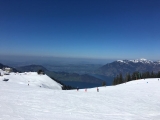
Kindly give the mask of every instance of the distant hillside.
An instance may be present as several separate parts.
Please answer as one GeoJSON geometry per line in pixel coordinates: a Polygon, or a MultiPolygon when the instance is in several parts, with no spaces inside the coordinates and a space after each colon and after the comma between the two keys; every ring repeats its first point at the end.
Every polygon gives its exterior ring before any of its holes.
{"type": "Polygon", "coordinates": [[[103,66],[104,65],[98,64],[64,64],[58,65],[60,64],[55,65],[46,64],[42,66],[46,66],[44,67],[46,68],[50,71],[61,72],[73,73],[84,74],[92,74],[94,71],[103,66]]]}
{"type": "Polygon", "coordinates": [[[96,74],[108,76],[115,76],[119,74],[120,73],[122,73],[124,75],[128,73],[132,73],[136,71],[142,72],[146,72],[147,71],[152,72],[150,71],[156,72],[160,71],[160,61],[152,61],[144,59],[139,59],[141,60],[118,60],[111,63],[109,63],[103,66],[96,71],[95,72],[96,74]]]}
{"type": "Polygon", "coordinates": [[[28,65],[30,66],[26,66],[15,68],[19,70],[19,71],[26,72],[30,72],[28,71],[36,72],[41,69],[41,70],[45,71],[45,72],[47,75],[60,81],[74,81],[79,82],[92,83],[100,85],[102,85],[103,80],[87,74],[80,75],[80,74],[75,73],[59,72],[50,71],[48,70],[44,67],[40,65],[28,65]]]}
{"type": "Polygon", "coordinates": [[[103,81],[102,80],[95,77],[91,76],[87,74],[79,75],[81,74],[73,73],[59,72],[51,72],[47,71],[46,74],[50,76],[55,78],[56,79],[60,80],[61,81],[73,81],[82,82],[93,83],[102,84],[103,81]]]}
{"type": "Polygon", "coordinates": [[[13,72],[20,72],[18,70],[12,67],[5,65],[4,65],[0,63],[0,69],[4,69],[2,68],[7,67],[12,68],[13,72]]]}
{"type": "Polygon", "coordinates": [[[26,66],[18,67],[16,69],[22,72],[31,72],[29,71],[33,72],[37,72],[39,70],[48,71],[46,68],[40,65],[30,65],[26,66]]]}

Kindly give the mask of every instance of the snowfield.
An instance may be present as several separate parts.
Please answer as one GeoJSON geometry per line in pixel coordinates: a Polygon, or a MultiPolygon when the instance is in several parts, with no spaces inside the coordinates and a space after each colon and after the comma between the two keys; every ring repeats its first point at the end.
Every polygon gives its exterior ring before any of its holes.
{"type": "Polygon", "coordinates": [[[4,72],[5,71],[0,70],[0,71],[3,76],[0,76],[0,81],[4,80],[5,79],[9,79],[9,81],[7,82],[12,83],[16,83],[21,84],[25,86],[28,85],[34,87],[32,86],[47,88],[53,89],[62,90],[61,85],[58,83],[54,81],[49,77],[46,75],[39,75],[35,72],[31,72],[19,73],[10,73],[10,75],[4,75],[3,71],[4,72]]]}
{"type": "Polygon", "coordinates": [[[12,74],[7,76],[0,76],[0,120],[160,120],[160,82],[158,78],[137,80],[126,83],[120,85],[107,87],[100,87],[97,93],[96,88],[88,89],[86,93],[84,89],[78,90],[80,91],[72,90],[64,91],[59,89],[59,85],[53,81],[53,85],[49,80],[49,76],[43,75],[37,77],[36,73],[29,73],[32,75],[16,75],[12,74]],[[9,78],[9,81],[3,81],[4,77],[9,78]],[[47,85],[44,87],[38,87],[42,84],[47,85]],[[30,85],[28,87],[28,80],[30,81],[30,85]],[[39,79],[35,80],[34,77],[39,79]]]}

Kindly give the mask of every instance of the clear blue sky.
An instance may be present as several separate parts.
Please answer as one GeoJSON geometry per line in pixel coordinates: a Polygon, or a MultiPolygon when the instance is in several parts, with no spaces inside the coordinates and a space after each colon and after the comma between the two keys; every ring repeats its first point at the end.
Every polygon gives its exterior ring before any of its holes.
{"type": "Polygon", "coordinates": [[[121,59],[139,58],[156,59],[160,59],[160,0],[0,0],[0,55],[10,55],[39,56],[52,56],[63,57],[88,58],[121,59]]]}

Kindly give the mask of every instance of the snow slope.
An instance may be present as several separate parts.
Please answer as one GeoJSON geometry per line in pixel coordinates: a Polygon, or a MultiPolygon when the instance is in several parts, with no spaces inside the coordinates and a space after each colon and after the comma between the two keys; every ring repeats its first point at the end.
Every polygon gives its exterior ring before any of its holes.
{"type": "Polygon", "coordinates": [[[47,88],[51,89],[55,89],[60,90],[62,89],[60,84],[56,82],[46,75],[39,75],[35,72],[31,72],[19,73],[10,73],[10,75],[4,75],[4,71],[0,70],[0,71],[3,76],[0,76],[0,81],[4,80],[5,79],[9,79],[9,81],[7,82],[12,83],[16,83],[21,84],[25,86],[29,84],[29,86],[34,86],[47,88]]]}
{"type": "Polygon", "coordinates": [[[19,82],[12,81],[10,80],[7,82],[0,80],[0,120],[160,120],[160,82],[157,78],[155,79],[146,79],[133,81],[128,83],[115,86],[105,87],[99,87],[100,92],[96,92],[96,88],[88,89],[86,93],[84,89],[78,91],[74,90],[67,91],[47,89],[32,86],[28,86],[23,84],[19,84],[19,82]]]}

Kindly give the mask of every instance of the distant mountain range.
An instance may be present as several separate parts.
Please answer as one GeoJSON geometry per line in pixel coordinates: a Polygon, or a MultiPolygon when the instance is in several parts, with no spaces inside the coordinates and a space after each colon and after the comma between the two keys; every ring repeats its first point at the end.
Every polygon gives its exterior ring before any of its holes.
{"type": "Polygon", "coordinates": [[[148,72],[146,71],[152,72],[150,71],[156,72],[160,71],[160,61],[153,61],[145,59],[138,59],[136,60],[118,60],[111,63],[109,63],[101,67],[97,70],[96,69],[95,74],[103,75],[108,76],[113,76],[113,77],[121,73],[124,75],[128,73],[132,73],[136,71],[143,72],[148,72]]]}
{"type": "Polygon", "coordinates": [[[29,65],[27,66],[17,67],[16,69],[22,72],[37,72],[39,70],[48,71],[46,68],[40,65],[29,65]]]}
{"type": "Polygon", "coordinates": [[[0,63],[0,69],[2,69],[6,67],[12,68],[12,71],[15,72],[20,72],[18,70],[12,67],[10,67],[6,65],[4,65],[0,63]]]}
{"type": "MultiPolygon", "coordinates": [[[[60,72],[50,71],[44,67],[40,65],[31,65],[14,68],[13,69],[14,71],[29,72],[29,71],[36,72],[39,70],[43,70],[49,76],[57,80],[67,82],[65,81],[72,82],[78,82],[90,84],[95,84],[92,86],[101,86],[103,81],[105,81],[107,85],[111,85],[114,77],[120,74],[125,75],[128,73],[132,74],[132,73],[137,71],[140,72],[148,72],[146,71],[153,72],[151,71],[156,72],[160,71],[160,61],[153,61],[145,59],[139,59],[135,60],[118,60],[111,63],[109,63],[101,67],[93,72],[85,74],[72,73],[66,72],[60,72]]],[[[4,67],[9,67],[0,63],[0,69],[2,69],[4,67]]]]}

